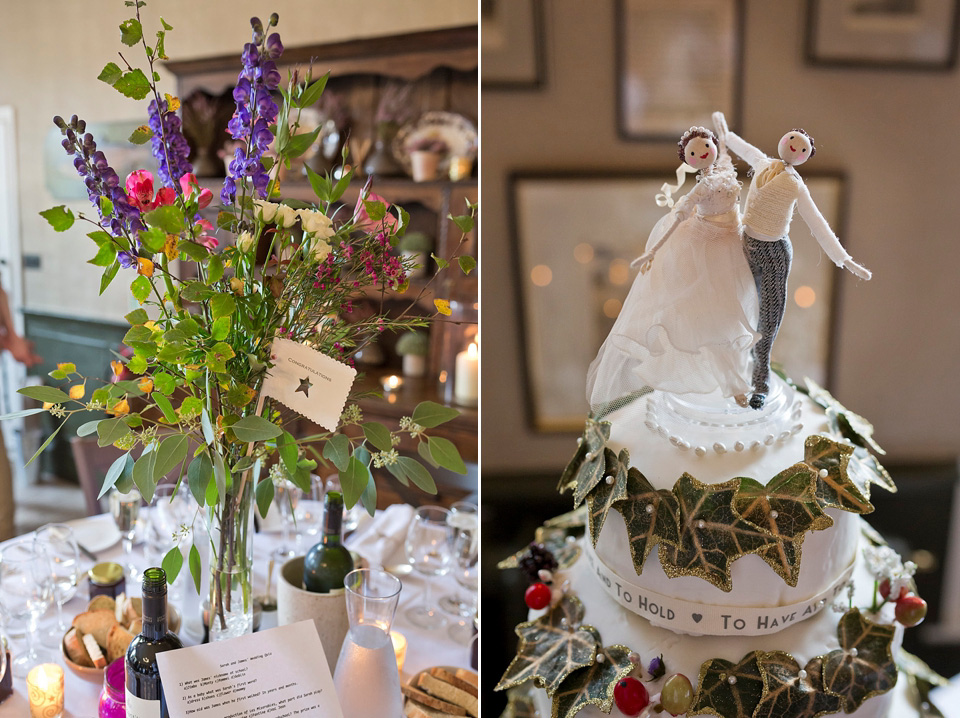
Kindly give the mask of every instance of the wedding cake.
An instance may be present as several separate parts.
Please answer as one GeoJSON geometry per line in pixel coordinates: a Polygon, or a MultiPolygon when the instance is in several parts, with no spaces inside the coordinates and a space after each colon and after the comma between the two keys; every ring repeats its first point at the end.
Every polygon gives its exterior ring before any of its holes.
{"type": "MultiPolygon", "coordinates": [[[[903,628],[920,623],[927,609],[912,583],[913,564],[903,562],[866,523],[872,488],[897,489],[876,456],[884,453],[874,439],[872,426],[811,380],[798,384],[769,372],[769,349],[779,324],[762,271],[786,276],[776,261],[758,270],[745,246],[752,237],[746,218],[770,211],[756,175],[741,216],[737,181],[726,145],[800,198],[788,206],[787,228],[796,203],[811,229],[816,220],[794,167],[813,152],[813,140],[795,129],[780,142],[781,165],[770,170],[756,150],[728,131],[719,116],[717,133],[694,127],[680,140],[680,158],[702,174],[695,188],[676,203],[669,201],[678,187],[663,186],[670,211],[652,233],[623,311],[591,368],[587,389],[592,409],[575,455],[560,478],[559,491],[572,494],[573,510],[541,527],[533,544],[501,563],[501,568],[520,567],[531,582],[526,594],[531,619],[517,626],[518,650],[496,689],[515,691],[510,711],[562,718],[614,715],[702,715],[717,718],[801,718],[850,713],[862,718],[894,718],[891,706],[908,681],[898,679],[898,665],[910,661],[914,674],[926,667],[900,650],[903,628]],[[698,242],[709,244],[710,266],[697,267],[698,242]],[[709,267],[723,266],[730,285],[723,287],[709,267]],[[717,303],[696,310],[716,292],[717,303]]],[[[821,242],[834,262],[867,279],[870,274],[841,250],[821,242]]]]}

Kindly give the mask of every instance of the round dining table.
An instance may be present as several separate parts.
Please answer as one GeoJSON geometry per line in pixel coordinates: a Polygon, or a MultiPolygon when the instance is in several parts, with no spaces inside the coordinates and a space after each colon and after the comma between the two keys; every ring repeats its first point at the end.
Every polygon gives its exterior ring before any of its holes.
{"type": "MultiPolygon", "coordinates": [[[[406,619],[406,610],[423,599],[425,578],[409,570],[409,564],[388,565],[387,569],[400,575],[403,587],[392,630],[406,637],[407,645],[401,682],[434,665],[470,669],[471,645],[452,639],[448,630],[453,623],[469,620],[447,615],[445,627],[429,630],[417,627],[406,619]]],[[[96,557],[96,562],[109,561],[124,562],[121,538],[110,515],[104,514],[68,522],[79,542],[96,557]]],[[[204,640],[200,600],[185,562],[181,574],[168,591],[168,599],[182,614],[182,626],[178,634],[185,646],[196,645],[204,640]]],[[[65,718],[98,718],[98,701],[102,686],[81,679],[65,666],[60,650],[43,646],[53,661],[65,669],[65,718]]],[[[254,536],[254,596],[266,596],[268,567],[275,551],[284,540],[280,531],[261,530],[254,536]]],[[[161,555],[152,553],[140,536],[145,536],[150,519],[150,507],[141,510],[131,563],[141,570],[160,563],[161,555]]],[[[25,678],[13,677],[13,694],[0,704],[0,718],[23,718],[30,715],[25,678]]],[[[88,595],[86,571],[96,563],[91,557],[80,553],[80,579],[75,597],[63,604],[64,619],[68,622],[76,615],[86,610],[88,595]]],[[[293,530],[287,546],[301,556],[318,540],[315,535],[293,530]]],[[[14,654],[24,647],[23,625],[0,622],[0,634],[7,634],[14,654]]],[[[436,599],[446,594],[463,591],[449,575],[436,579],[431,592],[436,599]]],[[[50,637],[56,618],[56,609],[53,605],[40,621],[37,642],[44,636],[50,637]]],[[[266,630],[277,625],[277,611],[264,611],[259,630],[266,630]]],[[[279,559],[274,567],[270,595],[276,599],[279,559]]],[[[128,578],[126,587],[131,596],[140,596],[140,587],[128,578]]],[[[349,548],[352,538],[362,533],[364,522],[345,543],[349,548]]],[[[369,562],[375,567],[379,564],[375,557],[369,562]]]]}

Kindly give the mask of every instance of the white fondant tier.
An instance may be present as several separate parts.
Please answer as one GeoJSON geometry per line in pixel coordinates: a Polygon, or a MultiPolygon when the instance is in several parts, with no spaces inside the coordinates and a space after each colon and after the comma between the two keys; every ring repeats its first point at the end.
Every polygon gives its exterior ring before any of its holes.
{"type": "MultiPolygon", "coordinates": [[[[645,619],[623,608],[605,592],[593,574],[588,561],[584,556],[569,570],[558,573],[555,580],[570,580],[570,591],[581,600],[585,608],[583,624],[594,626],[599,632],[604,645],[622,644],[639,653],[646,680],[646,667],[651,659],[662,654],[668,675],[679,672],[685,675],[696,685],[702,663],[715,658],[738,662],[748,653],[755,650],[788,652],[803,666],[811,659],[840,647],[836,628],[841,615],[829,606],[818,614],[774,634],[759,636],[695,636],[682,635],[653,625],[645,619]]],[[[899,714],[890,712],[896,690],[868,698],[854,714],[859,718],[901,718],[899,714]]],[[[856,590],[854,605],[867,607],[872,599],[874,582],[864,567],[862,558],[858,555],[853,577],[856,590]]],[[[551,700],[543,690],[534,690],[535,703],[541,716],[551,716],[551,700]]],[[[578,713],[577,718],[599,718],[605,715],[594,706],[589,706],[578,713]]],[[[651,696],[659,692],[666,678],[646,684],[651,696]]],[[[895,656],[902,641],[903,629],[898,623],[894,646],[895,656]]],[[[892,606],[887,606],[882,614],[884,623],[892,620],[892,606]]],[[[614,704],[610,717],[617,718],[623,715],[614,704]]],[[[896,688],[902,688],[907,681],[900,676],[896,688]]],[[[710,714],[702,714],[708,718],[718,718],[710,714]]],[[[533,612],[532,617],[543,612],[533,612]]]]}
{"type": "MultiPolygon", "coordinates": [[[[612,424],[608,448],[618,452],[623,448],[629,451],[631,465],[638,468],[655,489],[671,489],[685,471],[704,484],[718,484],[737,477],[750,477],[765,484],[779,473],[804,459],[804,441],[808,435],[829,433],[825,414],[821,408],[804,395],[797,393],[785,403],[788,418],[804,428],[786,437],[766,431],[763,415],[756,420],[749,409],[728,411],[726,421],[741,422],[739,429],[703,420],[695,426],[703,442],[723,444],[723,453],[711,448],[700,456],[692,449],[682,449],[649,427],[647,400],[658,406],[657,417],[662,420],[667,399],[657,392],[603,418],[612,424]],[[773,442],[751,449],[748,441],[739,452],[734,446],[738,436],[774,436],[773,442]]],[[[801,603],[824,592],[847,570],[853,560],[860,532],[858,515],[836,509],[826,509],[834,524],[827,529],[807,532],[802,547],[801,567],[796,587],[791,587],[757,555],[739,557],[731,566],[732,590],[727,593],[697,576],[668,577],[661,566],[657,549],[651,551],[639,576],[633,564],[625,524],[618,511],[609,511],[596,547],[597,556],[611,569],[637,586],[657,594],[712,606],[759,606],[774,607],[801,603]]],[[[782,423],[783,419],[771,414],[768,421],[782,423]]]]}

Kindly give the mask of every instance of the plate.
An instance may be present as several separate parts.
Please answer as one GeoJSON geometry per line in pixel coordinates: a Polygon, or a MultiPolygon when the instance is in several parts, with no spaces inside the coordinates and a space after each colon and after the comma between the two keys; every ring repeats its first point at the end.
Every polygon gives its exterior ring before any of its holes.
{"type": "Polygon", "coordinates": [[[440,159],[439,170],[441,175],[446,175],[449,170],[449,158],[455,156],[476,156],[478,135],[475,125],[467,118],[459,114],[443,111],[431,111],[423,114],[416,122],[406,125],[399,130],[393,141],[391,149],[394,156],[408,174],[412,174],[410,148],[413,143],[423,139],[440,139],[447,145],[449,151],[440,159]]]}
{"type": "Polygon", "coordinates": [[[76,541],[93,553],[103,551],[115,545],[121,538],[121,534],[111,516],[106,515],[73,520],[64,523],[72,528],[76,541]]]}

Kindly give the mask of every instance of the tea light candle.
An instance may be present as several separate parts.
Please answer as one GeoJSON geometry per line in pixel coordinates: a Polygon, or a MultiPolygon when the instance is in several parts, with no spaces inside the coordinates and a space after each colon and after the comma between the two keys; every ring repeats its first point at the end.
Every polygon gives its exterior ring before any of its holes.
{"type": "Polygon", "coordinates": [[[403,378],[396,375],[390,375],[382,378],[381,382],[383,389],[387,392],[392,392],[403,386],[403,378]]]}
{"type": "Polygon", "coordinates": [[[454,389],[454,398],[457,403],[464,406],[476,406],[478,401],[478,388],[479,366],[478,345],[473,341],[466,350],[457,354],[455,364],[454,389]]]}
{"type": "Polygon", "coordinates": [[[41,664],[29,671],[27,678],[27,687],[31,718],[60,718],[64,709],[64,670],[56,664],[41,664]]]}
{"type": "Polygon", "coordinates": [[[407,640],[403,634],[395,631],[391,631],[390,635],[393,645],[398,668],[398,672],[402,673],[405,660],[405,656],[407,648],[407,640]]]}

